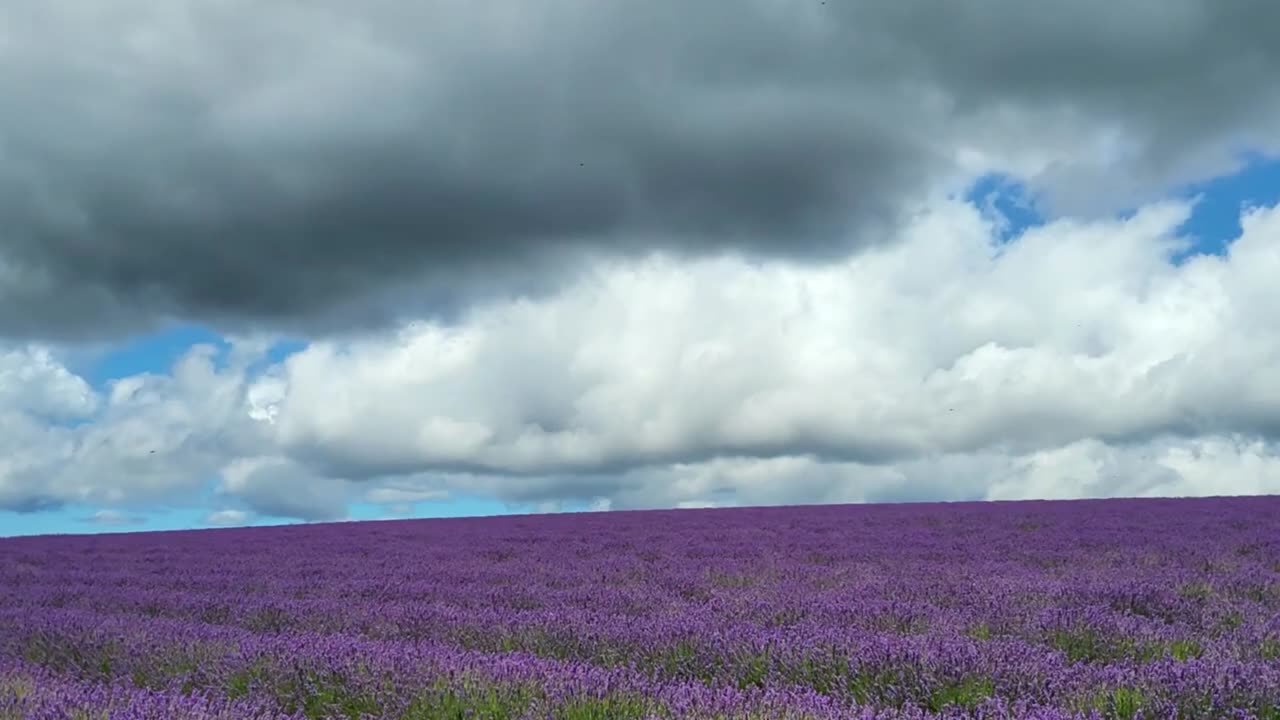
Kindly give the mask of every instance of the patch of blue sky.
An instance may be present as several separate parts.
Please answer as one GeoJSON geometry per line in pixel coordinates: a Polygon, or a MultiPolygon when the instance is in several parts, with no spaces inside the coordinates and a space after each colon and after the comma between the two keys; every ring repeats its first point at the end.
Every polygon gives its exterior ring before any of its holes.
{"type": "Polygon", "coordinates": [[[91,520],[98,508],[79,505],[67,505],[56,510],[28,513],[22,513],[0,510],[0,537],[55,534],[87,534],[174,530],[202,527],[208,511],[196,508],[168,509],[151,511],[139,510],[120,510],[122,515],[135,518],[137,522],[110,524],[91,520]]]}
{"type": "Polygon", "coordinates": [[[994,173],[981,176],[975,181],[964,195],[964,200],[976,206],[987,220],[993,223],[997,229],[999,242],[1010,243],[1027,230],[1045,224],[1046,218],[1038,208],[1036,199],[1029,191],[1026,185],[1010,175],[994,173]]]}
{"type": "Polygon", "coordinates": [[[1245,154],[1243,167],[1236,172],[1179,188],[1176,195],[1185,198],[1199,198],[1190,217],[1178,230],[1190,241],[1190,247],[1172,259],[1176,264],[1196,255],[1224,255],[1231,242],[1241,235],[1241,216],[1248,208],[1273,206],[1280,202],[1280,158],[1256,154],[1245,154]]]}
{"type": "MultiPolygon", "coordinates": [[[[1241,154],[1241,164],[1237,171],[1172,188],[1166,197],[1195,201],[1190,217],[1177,229],[1188,241],[1188,247],[1170,259],[1177,265],[1196,255],[1224,255],[1231,242],[1241,235],[1241,213],[1252,207],[1270,207],[1280,202],[1280,157],[1251,153],[1241,154]]],[[[1038,209],[1036,199],[1024,183],[1011,176],[1000,174],[988,174],[978,178],[964,194],[964,199],[974,205],[997,227],[1001,243],[1013,242],[1028,229],[1044,225],[1049,219],[1038,209]]],[[[1129,208],[1117,214],[1121,218],[1131,217],[1137,209],[1129,208]]]]}
{"type": "Polygon", "coordinates": [[[249,367],[249,372],[255,372],[269,366],[281,363],[290,356],[308,348],[309,342],[299,338],[286,338],[277,341],[269,348],[263,357],[249,367]]]}
{"type": "MultiPolygon", "coordinates": [[[[177,361],[197,345],[210,345],[218,350],[214,358],[215,367],[226,368],[230,343],[214,330],[197,324],[181,324],[150,333],[135,336],[116,344],[88,352],[71,352],[66,359],[69,369],[83,377],[94,389],[103,390],[114,380],[141,374],[168,374],[177,361]]],[[[299,338],[283,338],[278,341],[258,360],[249,367],[250,372],[258,372],[270,365],[281,362],[289,356],[306,348],[309,343],[299,338]]]]}
{"type": "Polygon", "coordinates": [[[225,339],[215,331],[199,325],[184,324],[147,334],[136,336],[109,348],[86,361],[87,366],[78,371],[94,388],[102,388],[112,380],[146,373],[159,374],[168,373],[177,361],[193,347],[202,344],[211,345],[219,349],[219,361],[230,346],[225,339]]]}

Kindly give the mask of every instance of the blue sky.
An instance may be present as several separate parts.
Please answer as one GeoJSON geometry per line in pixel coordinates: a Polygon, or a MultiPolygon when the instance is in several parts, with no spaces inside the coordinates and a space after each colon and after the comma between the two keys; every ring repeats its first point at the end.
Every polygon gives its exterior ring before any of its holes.
{"type": "MultiPolygon", "coordinates": [[[[1196,238],[1192,253],[1221,254],[1227,243],[1240,232],[1239,215],[1242,206],[1275,204],[1280,198],[1280,163],[1253,159],[1241,172],[1176,189],[1172,197],[1200,197],[1192,216],[1181,229],[1196,238]]],[[[167,373],[176,359],[195,344],[211,344],[226,349],[227,343],[216,333],[200,326],[182,325],[125,342],[94,357],[83,357],[69,366],[99,390],[105,390],[113,380],[142,373],[167,373]]],[[[209,509],[205,506],[188,509],[162,508],[136,514],[144,516],[137,524],[105,525],[85,521],[97,510],[93,507],[67,506],[57,511],[22,514],[0,510],[0,535],[12,535],[177,529],[202,526],[209,509]]],[[[993,175],[976,182],[965,199],[1005,218],[1009,224],[1001,235],[1009,242],[1027,228],[1045,222],[1023,187],[1007,177],[993,175]]],[[[447,500],[413,503],[411,517],[448,517],[498,514],[521,510],[499,501],[476,496],[458,496],[447,500]]],[[[387,515],[386,507],[358,502],[350,507],[353,519],[371,519],[387,515]]],[[[272,349],[267,360],[274,363],[307,346],[301,339],[282,342],[272,349]]],[[[255,516],[254,524],[274,524],[290,521],[281,517],[255,516]]],[[[583,505],[569,505],[570,509],[583,509],[583,505]]]]}
{"type": "MultiPolygon", "coordinates": [[[[1240,219],[1242,208],[1273,206],[1280,200],[1280,162],[1250,153],[1244,157],[1243,166],[1238,172],[1186,185],[1169,193],[1170,198],[1199,198],[1191,217],[1179,230],[1192,241],[1192,245],[1178,261],[1197,254],[1220,255],[1241,232],[1240,219]]],[[[1004,240],[1011,239],[1028,228],[1043,224],[1046,218],[1037,210],[1034,196],[1021,184],[1008,176],[993,174],[979,179],[965,195],[967,200],[1004,218],[1006,224],[1001,234],[1004,240]]]]}
{"type": "MultiPolygon", "coordinates": [[[[12,536],[63,533],[158,531],[206,527],[207,508],[180,509],[160,509],[138,514],[140,522],[125,524],[98,524],[85,520],[93,515],[97,508],[86,506],[68,506],[54,512],[30,513],[17,513],[0,510],[0,536],[12,536]]],[[[480,497],[457,497],[446,501],[414,503],[412,512],[404,517],[436,518],[482,516],[505,514],[519,511],[500,502],[480,497]]],[[[351,507],[351,519],[372,520],[386,517],[386,509],[380,506],[366,503],[354,503],[351,507]]],[[[268,516],[256,516],[249,525],[272,525],[298,522],[287,518],[268,516]]]]}
{"type": "Polygon", "coordinates": [[[1201,197],[1192,216],[1182,227],[1182,232],[1194,239],[1194,245],[1188,253],[1222,254],[1227,242],[1239,235],[1241,211],[1243,207],[1270,207],[1280,202],[1280,162],[1249,155],[1245,167],[1237,173],[1184,187],[1178,194],[1183,197],[1201,197]]]}

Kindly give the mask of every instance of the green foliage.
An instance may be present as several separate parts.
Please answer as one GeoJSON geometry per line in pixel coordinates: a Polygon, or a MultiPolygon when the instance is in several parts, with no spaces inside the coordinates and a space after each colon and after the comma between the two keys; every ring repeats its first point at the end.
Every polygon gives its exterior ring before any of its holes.
{"type": "Polygon", "coordinates": [[[738,687],[742,689],[753,687],[764,687],[770,671],[771,661],[767,654],[760,654],[747,659],[738,678],[738,687]]]}
{"type": "Polygon", "coordinates": [[[994,685],[990,679],[978,677],[967,677],[959,682],[946,685],[937,689],[931,694],[927,703],[927,709],[936,712],[940,712],[949,707],[957,706],[967,709],[972,709],[985,700],[993,696],[995,691],[994,685]]]}
{"type": "Polygon", "coordinates": [[[672,677],[693,678],[702,679],[703,672],[699,662],[699,653],[697,645],[693,641],[684,640],[667,649],[656,657],[653,665],[662,672],[672,677]]]}
{"type": "Polygon", "coordinates": [[[575,638],[562,636],[537,628],[529,628],[493,631],[462,627],[456,629],[450,636],[451,642],[465,649],[499,653],[525,652],[541,657],[563,660],[600,660],[591,655],[591,648],[585,647],[575,638]]]}
{"type": "Polygon", "coordinates": [[[235,699],[247,696],[258,686],[269,683],[269,665],[264,661],[257,661],[249,666],[229,674],[224,684],[223,691],[228,697],[235,699]]]}
{"type": "Polygon", "coordinates": [[[1069,631],[1065,630],[1054,631],[1049,640],[1049,644],[1056,649],[1064,653],[1070,662],[1094,662],[1108,659],[1111,655],[1103,639],[1090,629],[1069,631]]]}
{"type": "Polygon", "coordinates": [[[1255,714],[1256,720],[1280,720],[1280,703],[1276,703],[1259,709],[1255,714]]]}
{"type": "Polygon", "coordinates": [[[772,627],[791,627],[801,622],[807,614],[803,608],[785,608],[772,615],[768,620],[767,624],[772,627]]]}
{"type": "Polygon", "coordinates": [[[966,629],[966,634],[972,638],[981,641],[987,641],[991,639],[993,635],[989,626],[985,623],[978,623],[966,629]]]}
{"type": "Polygon", "coordinates": [[[1145,693],[1139,689],[1122,687],[1094,695],[1080,709],[1085,712],[1096,711],[1108,720],[1132,720],[1137,717],[1150,702],[1145,693]]]}
{"type": "Polygon", "coordinates": [[[367,713],[376,714],[380,711],[380,703],[365,693],[348,685],[343,678],[335,676],[322,676],[309,673],[301,676],[283,681],[278,679],[270,684],[282,709],[289,713],[300,712],[307,718],[348,718],[355,720],[367,713]]]}
{"type": "Polygon", "coordinates": [[[322,682],[302,699],[301,708],[306,717],[316,719],[337,717],[358,720],[368,714],[378,714],[382,707],[377,699],[359,691],[350,688],[339,682],[322,682]]]}
{"type": "Polygon", "coordinates": [[[219,625],[226,624],[230,624],[234,618],[234,614],[231,608],[225,605],[217,605],[204,608],[198,615],[199,620],[206,623],[219,625]]]}
{"type": "Polygon", "coordinates": [[[485,691],[464,691],[441,688],[424,693],[414,700],[402,720],[513,720],[523,714],[532,702],[530,698],[519,692],[502,692],[495,688],[490,688],[485,691]]]}
{"type": "Polygon", "coordinates": [[[1242,626],[1244,622],[1244,617],[1239,611],[1231,611],[1223,616],[1215,625],[1213,629],[1215,634],[1231,631],[1242,626]]]}
{"type": "Polygon", "coordinates": [[[844,690],[860,704],[871,704],[882,699],[884,682],[888,679],[868,671],[850,672],[846,671],[844,682],[844,690]]]}
{"type": "Polygon", "coordinates": [[[1260,659],[1267,660],[1275,660],[1280,659],[1280,639],[1268,638],[1260,642],[1258,649],[1258,655],[1260,659]]]}
{"type": "Polygon", "coordinates": [[[1196,658],[1202,652],[1199,645],[1193,641],[1179,641],[1169,646],[1159,642],[1143,642],[1129,638],[1104,636],[1089,628],[1079,628],[1068,630],[1057,630],[1049,636],[1048,644],[1066,655],[1070,662],[1094,663],[1104,663],[1126,660],[1141,662],[1150,662],[1164,657],[1166,652],[1188,654],[1195,653],[1196,658]],[[1174,652],[1173,645],[1179,648],[1174,652]]]}
{"type": "Polygon", "coordinates": [[[23,676],[10,677],[0,678],[0,698],[10,698],[20,700],[29,695],[34,689],[33,683],[29,677],[23,676]]]}
{"type": "Polygon", "coordinates": [[[281,632],[290,628],[290,619],[287,613],[277,608],[266,608],[255,612],[247,617],[243,623],[244,627],[255,632],[268,633],[281,632]]]}
{"type": "Polygon", "coordinates": [[[1280,586],[1265,583],[1263,584],[1253,584],[1240,589],[1237,594],[1241,597],[1260,604],[1267,607],[1274,607],[1280,605],[1280,586]]]}
{"type": "Polygon", "coordinates": [[[1179,588],[1179,593],[1183,598],[1198,599],[1206,599],[1212,596],[1215,591],[1211,583],[1200,581],[1185,584],[1179,588]]]}
{"type": "Polygon", "coordinates": [[[1247,543],[1236,547],[1235,551],[1238,556],[1245,557],[1251,556],[1263,548],[1262,544],[1256,543],[1247,543]]]}
{"type": "Polygon", "coordinates": [[[760,581],[751,575],[735,573],[729,573],[712,570],[708,570],[706,574],[708,580],[714,587],[725,589],[740,589],[750,587],[755,585],[760,581]]]}
{"type": "Polygon", "coordinates": [[[507,605],[513,609],[527,611],[540,609],[544,607],[545,603],[540,599],[528,594],[518,594],[508,598],[507,605]]]}
{"type": "Polygon", "coordinates": [[[781,684],[808,687],[821,694],[850,697],[860,704],[867,704],[884,701],[896,695],[891,691],[900,684],[900,679],[891,673],[858,668],[852,664],[849,657],[833,647],[828,654],[806,657],[794,664],[783,664],[776,669],[781,684]]]}
{"type": "Polygon", "coordinates": [[[532,715],[560,720],[641,720],[654,714],[661,714],[664,709],[642,698],[622,695],[591,698],[575,698],[559,704],[550,704],[535,688],[518,686],[501,686],[472,681],[463,683],[462,687],[448,687],[443,684],[425,691],[416,698],[403,716],[403,720],[513,720],[532,715]]]}
{"type": "Polygon", "coordinates": [[[884,631],[892,632],[902,635],[924,634],[928,629],[928,623],[925,618],[900,615],[893,613],[887,613],[875,617],[874,628],[884,631]]]}
{"type": "Polygon", "coordinates": [[[785,681],[812,688],[817,692],[829,695],[845,688],[851,675],[849,660],[833,650],[830,655],[819,657],[806,657],[793,667],[782,669],[785,681]]]}
{"type": "Polygon", "coordinates": [[[1165,656],[1167,648],[1163,643],[1155,642],[1125,642],[1120,646],[1124,655],[1133,660],[1140,662],[1151,662],[1160,659],[1165,656]]]}
{"type": "Polygon", "coordinates": [[[575,700],[561,706],[555,710],[554,717],[564,720],[643,720],[653,712],[651,704],[639,698],[621,697],[609,697],[575,700]]]}
{"type": "Polygon", "coordinates": [[[1197,658],[1204,654],[1204,649],[1199,642],[1189,639],[1182,639],[1171,642],[1169,649],[1170,654],[1175,660],[1184,661],[1197,658]]]}

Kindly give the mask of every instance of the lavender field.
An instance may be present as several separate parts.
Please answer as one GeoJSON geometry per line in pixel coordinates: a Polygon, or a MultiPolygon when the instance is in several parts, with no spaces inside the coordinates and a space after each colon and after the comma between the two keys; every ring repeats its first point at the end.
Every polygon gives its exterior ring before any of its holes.
{"type": "Polygon", "coordinates": [[[0,718],[413,718],[620,718],[1280,718],[1280,498],[817,507],[612,513],[342,524],[162,533],[16,538],[0,542],[0,718]]]}

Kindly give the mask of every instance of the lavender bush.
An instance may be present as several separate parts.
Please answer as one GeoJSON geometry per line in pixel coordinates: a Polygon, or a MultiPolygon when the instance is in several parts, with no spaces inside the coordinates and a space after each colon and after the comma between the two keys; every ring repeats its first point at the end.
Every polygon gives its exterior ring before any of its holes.
{"type": "Polygon", "coordinates": [[[782,508],[586,514],[13,539],[0,541],[0,720],[15,718],[401,718],[730,719],[923,718],[1280,718],[1280,498],[1195,499],[782,508]]]}

